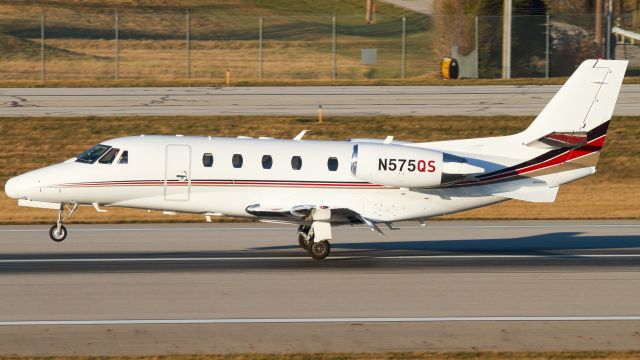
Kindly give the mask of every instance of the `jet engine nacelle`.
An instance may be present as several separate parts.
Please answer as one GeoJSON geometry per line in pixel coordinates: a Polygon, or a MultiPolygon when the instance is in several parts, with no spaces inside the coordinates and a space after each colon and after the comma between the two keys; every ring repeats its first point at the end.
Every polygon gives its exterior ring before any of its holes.
{"type": "Polygon", "coordinates": [[[436,186],[441,184],[443,158],[443,153],[430,150],[406,146],[377,144],[356,144],[353,149],[351,168],[352,174],[359,179],[373,183],[390,186],[405,187],[429,187],[436,186]]]}
{"type": "Polygon", "coordinates": [[[484,169],[468,164],[465,158],[437,151],[414,147],[388,144],[361,144],[354,145],[351,166],[351,171],[354,176],[362,180],[377,184],[400,187],[432,187],[461,180],[472,174],[482,173],[484,169]]]}

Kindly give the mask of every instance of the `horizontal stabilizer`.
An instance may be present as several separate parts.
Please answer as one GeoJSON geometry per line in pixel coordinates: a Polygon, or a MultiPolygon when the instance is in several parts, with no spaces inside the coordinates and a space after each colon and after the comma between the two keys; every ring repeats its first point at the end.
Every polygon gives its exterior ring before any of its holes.
{"type": "Polygon", "coordinates": [[[511,191],[493,193],[493,195],[502,197],[507,198],[520,200],[524,201],[535,202],[554,202],[558,192],[559,188],[558,186],[551,187],[541,186],[532,186],[530,187],[523,187],[519,189],[511,191]]]}

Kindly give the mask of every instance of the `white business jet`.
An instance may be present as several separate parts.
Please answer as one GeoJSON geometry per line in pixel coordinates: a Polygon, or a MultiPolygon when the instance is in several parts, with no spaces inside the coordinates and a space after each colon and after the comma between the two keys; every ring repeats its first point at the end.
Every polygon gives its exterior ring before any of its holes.
{"type": "Polygon", "coordinates": [[[346,224],[363,224],[382,234],[380,226],[385,225],[391,229],[394,221],[417,220],[424,224],[424,218],[453,213],[514,199],[535,202],[554,202],[559,186],[594,173],[627,65],[626,61],[586,60],[576,71],[526,130],[518,134],[498,137],[416,143],[396,141],[390,136],[383,140],[369,139],[352,139],[348,141],[325,141],[303,140],[304,131],[292,140],[238,137],[238,138],[142,135],[108,140],[67,161],[25,173],[8,180],[4,188],[7,195],[18,200],[19,205],[58,210],[57,223],[50,228],[50,238],[61,242],[68,234],[62,221],[80,206],[92,206],[99,211],[111,206],[202,214],[209,222],[212,216],[230,216],[297,224],[299,244],[315,259],[324,259],[330,252],[331,226],[346,224]]]}

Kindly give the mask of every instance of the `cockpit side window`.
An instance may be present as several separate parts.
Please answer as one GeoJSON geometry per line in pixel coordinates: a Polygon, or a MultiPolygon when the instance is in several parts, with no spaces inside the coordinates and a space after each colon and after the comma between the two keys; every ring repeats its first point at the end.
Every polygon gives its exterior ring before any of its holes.
{"type": "Polygon", "coordinates": [[[95,163],[98,159],[108,151],[112,147],[100,144],[95,146],[84,152],[77,157],[76,162],[91,164],[95,163]]]}
{"type": "Polygon", "coordinates": [[[111,148],[98,162],[102,164],[112,164],[120,150],[116,148],[111,148]]]}
{"type": "Polygon", "coordinates": [[[119,161],[118,159],[118,164],[128,164],[128,151],[126,150],[124,150],[121,155],[119,161]]]}

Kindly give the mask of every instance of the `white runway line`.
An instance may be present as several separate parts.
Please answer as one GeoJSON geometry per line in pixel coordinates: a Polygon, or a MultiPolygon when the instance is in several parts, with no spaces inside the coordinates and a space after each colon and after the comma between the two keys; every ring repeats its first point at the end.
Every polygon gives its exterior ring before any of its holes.
{"type": "MultiPolygon", "coordinates": [[[[102,263],[119,262],[187,262],[210,261],[274,261],[309,260],[308,256],[265,256],[263,257],[161,257],[109,258],[62,258],[40,259],[1,259],[0,264],[43,263],[71,263],[94,262],[102,263]]],[[[334,256],[324,261],[343,260],[371,259],[394,260],[410,260],[469,259],[571,259],[618,258],[622,259],[627,258],[640,258],[640,254],[591,254],[587,255],[583,254],[566,254],[528,255],[524,254],[522,255],[410,255],[388,256],[334,256]]]]}
{"type": "MultiPolygon", "coordinates": [[[[500,229],[529,228],[533,229],[564,228],[640,228],[640,224],[569,224],[567,225],[465,225],[455,226],[457,225],[447,226],[430,225],[424,226],[400,226],[395,228],[400,229],[418,229],[433,230],[444,229],[448,230],[455,229],[500,229]]],[[[83,232],[122,231],[165,231],[169,230],[176,231],[236,231],[295,230],[297,226],[285,227],[182,227],[172,227],[163,226],[154,228],[73,228],[73,231],[83,232]]],[[[0,232],[38,232],[49,231],[49,227],[36,229],[0,229],[0,232]]],[[[337,231],[354,229],[361,230],[369,230],[369,228],[364,226],[355,226],[353,227],[346,227],[336,228],[337,231]]]]}
{"type": "Polygon", "coordinates": [[[36,320],[14,321],[0,321],[0,326],[41,326],[88,325],[160,325],[183,324],[300,324],[323,323],[380,323],[399,322],[403,323],[412,322],[470,322],[531,321],[640,321],[640,315],[623,315],[621,316],[470,316],[448,317],[347,317],[325,318],[238,318],[204,319],[148,319],[82,320],[36,320]]]}

